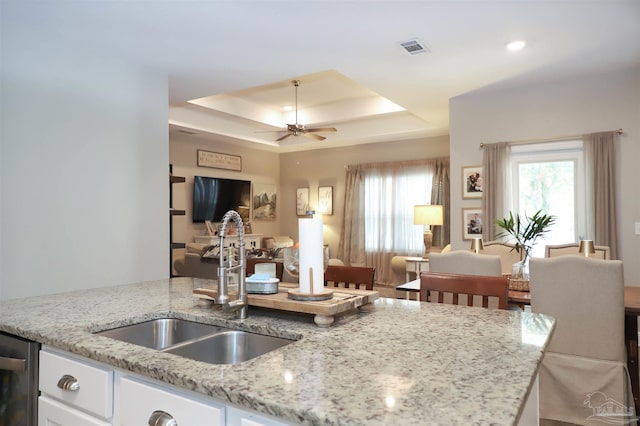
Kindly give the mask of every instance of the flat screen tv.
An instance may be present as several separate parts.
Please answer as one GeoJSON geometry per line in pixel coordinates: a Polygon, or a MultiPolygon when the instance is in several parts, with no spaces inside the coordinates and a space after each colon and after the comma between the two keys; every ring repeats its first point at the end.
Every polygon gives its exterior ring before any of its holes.
{"type": "Polygon", "coordinates": [[[221,222],[224,215],[228,210],[236,210],[244,220],[248,220],[251,198],[251,182],[242,180],[216,178],[210,177],[194,176],[193,204],[192,215],[193,222],[203,222],[206,220],[217,222],[221,222]]]}

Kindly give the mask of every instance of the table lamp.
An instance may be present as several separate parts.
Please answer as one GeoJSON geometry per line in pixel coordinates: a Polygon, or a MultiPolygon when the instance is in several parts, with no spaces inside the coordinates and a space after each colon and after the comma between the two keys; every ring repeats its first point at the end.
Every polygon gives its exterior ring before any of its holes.
{"type": "Polygon", "coordinates": [[[479,251],[483,249],[484,247],[482,238],[475,238],[471,240],[471,252],[472,250],[475,254],[479,254],[479,251]]]}
{"type": "Polygon", "coordinates": [[[595,254],[595,246],[593,240],[580,240],[579,247],[579,253],[584,256],[586,257],[590,257],[590,255],[595,254]]]}
{"type": "Polygon", "coordinates": [[[429,226],[439,225],[443,224],[443,205],[416,205],[414,208],[414,224],[420,225],[424,225],[424,240],[425,252],[423,256],[424,260],[428,258],[432,243],[432,233],[429,226]]]}

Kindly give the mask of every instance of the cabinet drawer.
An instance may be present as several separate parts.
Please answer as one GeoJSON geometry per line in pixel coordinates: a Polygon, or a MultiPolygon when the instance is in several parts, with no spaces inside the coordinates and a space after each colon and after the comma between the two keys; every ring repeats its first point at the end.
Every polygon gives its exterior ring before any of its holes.
{"type": "Polygon", "coordinates": [[[44,396],[40,396],[38,400],[38,426],[110,426],[111,423],[106,422],[75,409],[68,405],[44,396]]]}
{"type": "Polygon", "coordinates": [[[112,370],[83,362],[77,359],[63,356],[45,351],[40,351],[39,386],[42,393],[57,399],[106,419],[111,418],[113,409],[113,374],[112,370]],[[68,381],[75,380],[79,386],[77,390],[64,390],[57,385],[64,375],[72,376],[68,381]]]}
{"type": "Polygon", "coordinates": [[[225,424],[225,406],[205,399],[187,397],[180,393],[173,392],[158,385],[152,385],[124,376],[120,381],[119,390],[119,409],[122,426],[134,426],[147,425],[153,413],[157,411],[161,411],[172,417],[178,425],[190,425],[213,426],[225,424]]]}

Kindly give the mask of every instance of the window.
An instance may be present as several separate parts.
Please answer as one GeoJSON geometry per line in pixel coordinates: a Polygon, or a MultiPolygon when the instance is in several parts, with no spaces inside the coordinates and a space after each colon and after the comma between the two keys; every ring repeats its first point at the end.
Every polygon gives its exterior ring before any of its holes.
{"type": "Polygon", "coordinates": [[[538,210],[556,216],[556,222],[546,236],[540,238],[533,250],[533,257],[544,257],[544,245],[574,242],[586,234],[586,205],[584,181],[584,172],[582,140],[512,146],[511,153],[513,184],[513,195],[514,211],[531,216],[538,210]]]}
{"type": "Polygon", "coordinates": [[[424,252],[423,233],[423,225],[413,225],[413,211],[414,205],[430,203],[433,174],[432,168],[423,165],[390,169],[374,170],[368,171],[364,177],[365,207],[365,252],[407,253],[416,255],[424,252]]]}

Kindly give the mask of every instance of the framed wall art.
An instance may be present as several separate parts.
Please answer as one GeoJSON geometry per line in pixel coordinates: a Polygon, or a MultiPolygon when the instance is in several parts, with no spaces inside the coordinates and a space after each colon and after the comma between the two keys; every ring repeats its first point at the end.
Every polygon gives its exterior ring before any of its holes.
{"type": "Polygon", "coordinates": [[[483,187],[482,185],[483,179],[482,166],[479,165],[475,166],[462,166],[462,199],[473,199],[482,198],[483,187]]]}
{"type": "Polygon", "coordinates": [[[482,210],[478,208],[463,208],[462,211],[463,240],[469,240],[482,237],[483,223],[482,210]]]}
{"type": "Polygon", "coordinates": [[[318,212],[325,215],[333,215],[333,208],[332,203],[333,199],[332,194],[333,186],[322,186],[318,188],[318,212]]]}
{"type": "Polygon", "coordinates": [[[276,185],[272,184],[253,183],[253,220],[260,221],[276,221],[277,205],[277,192],[276,185]]]}
{"type": "Polygon", "coordinates": [[[309,188],[308,187],[304,188],[296,188],[296,215],[301,216],[307,215],[307,211],[311,210],[309,209],[309,188]]]}

